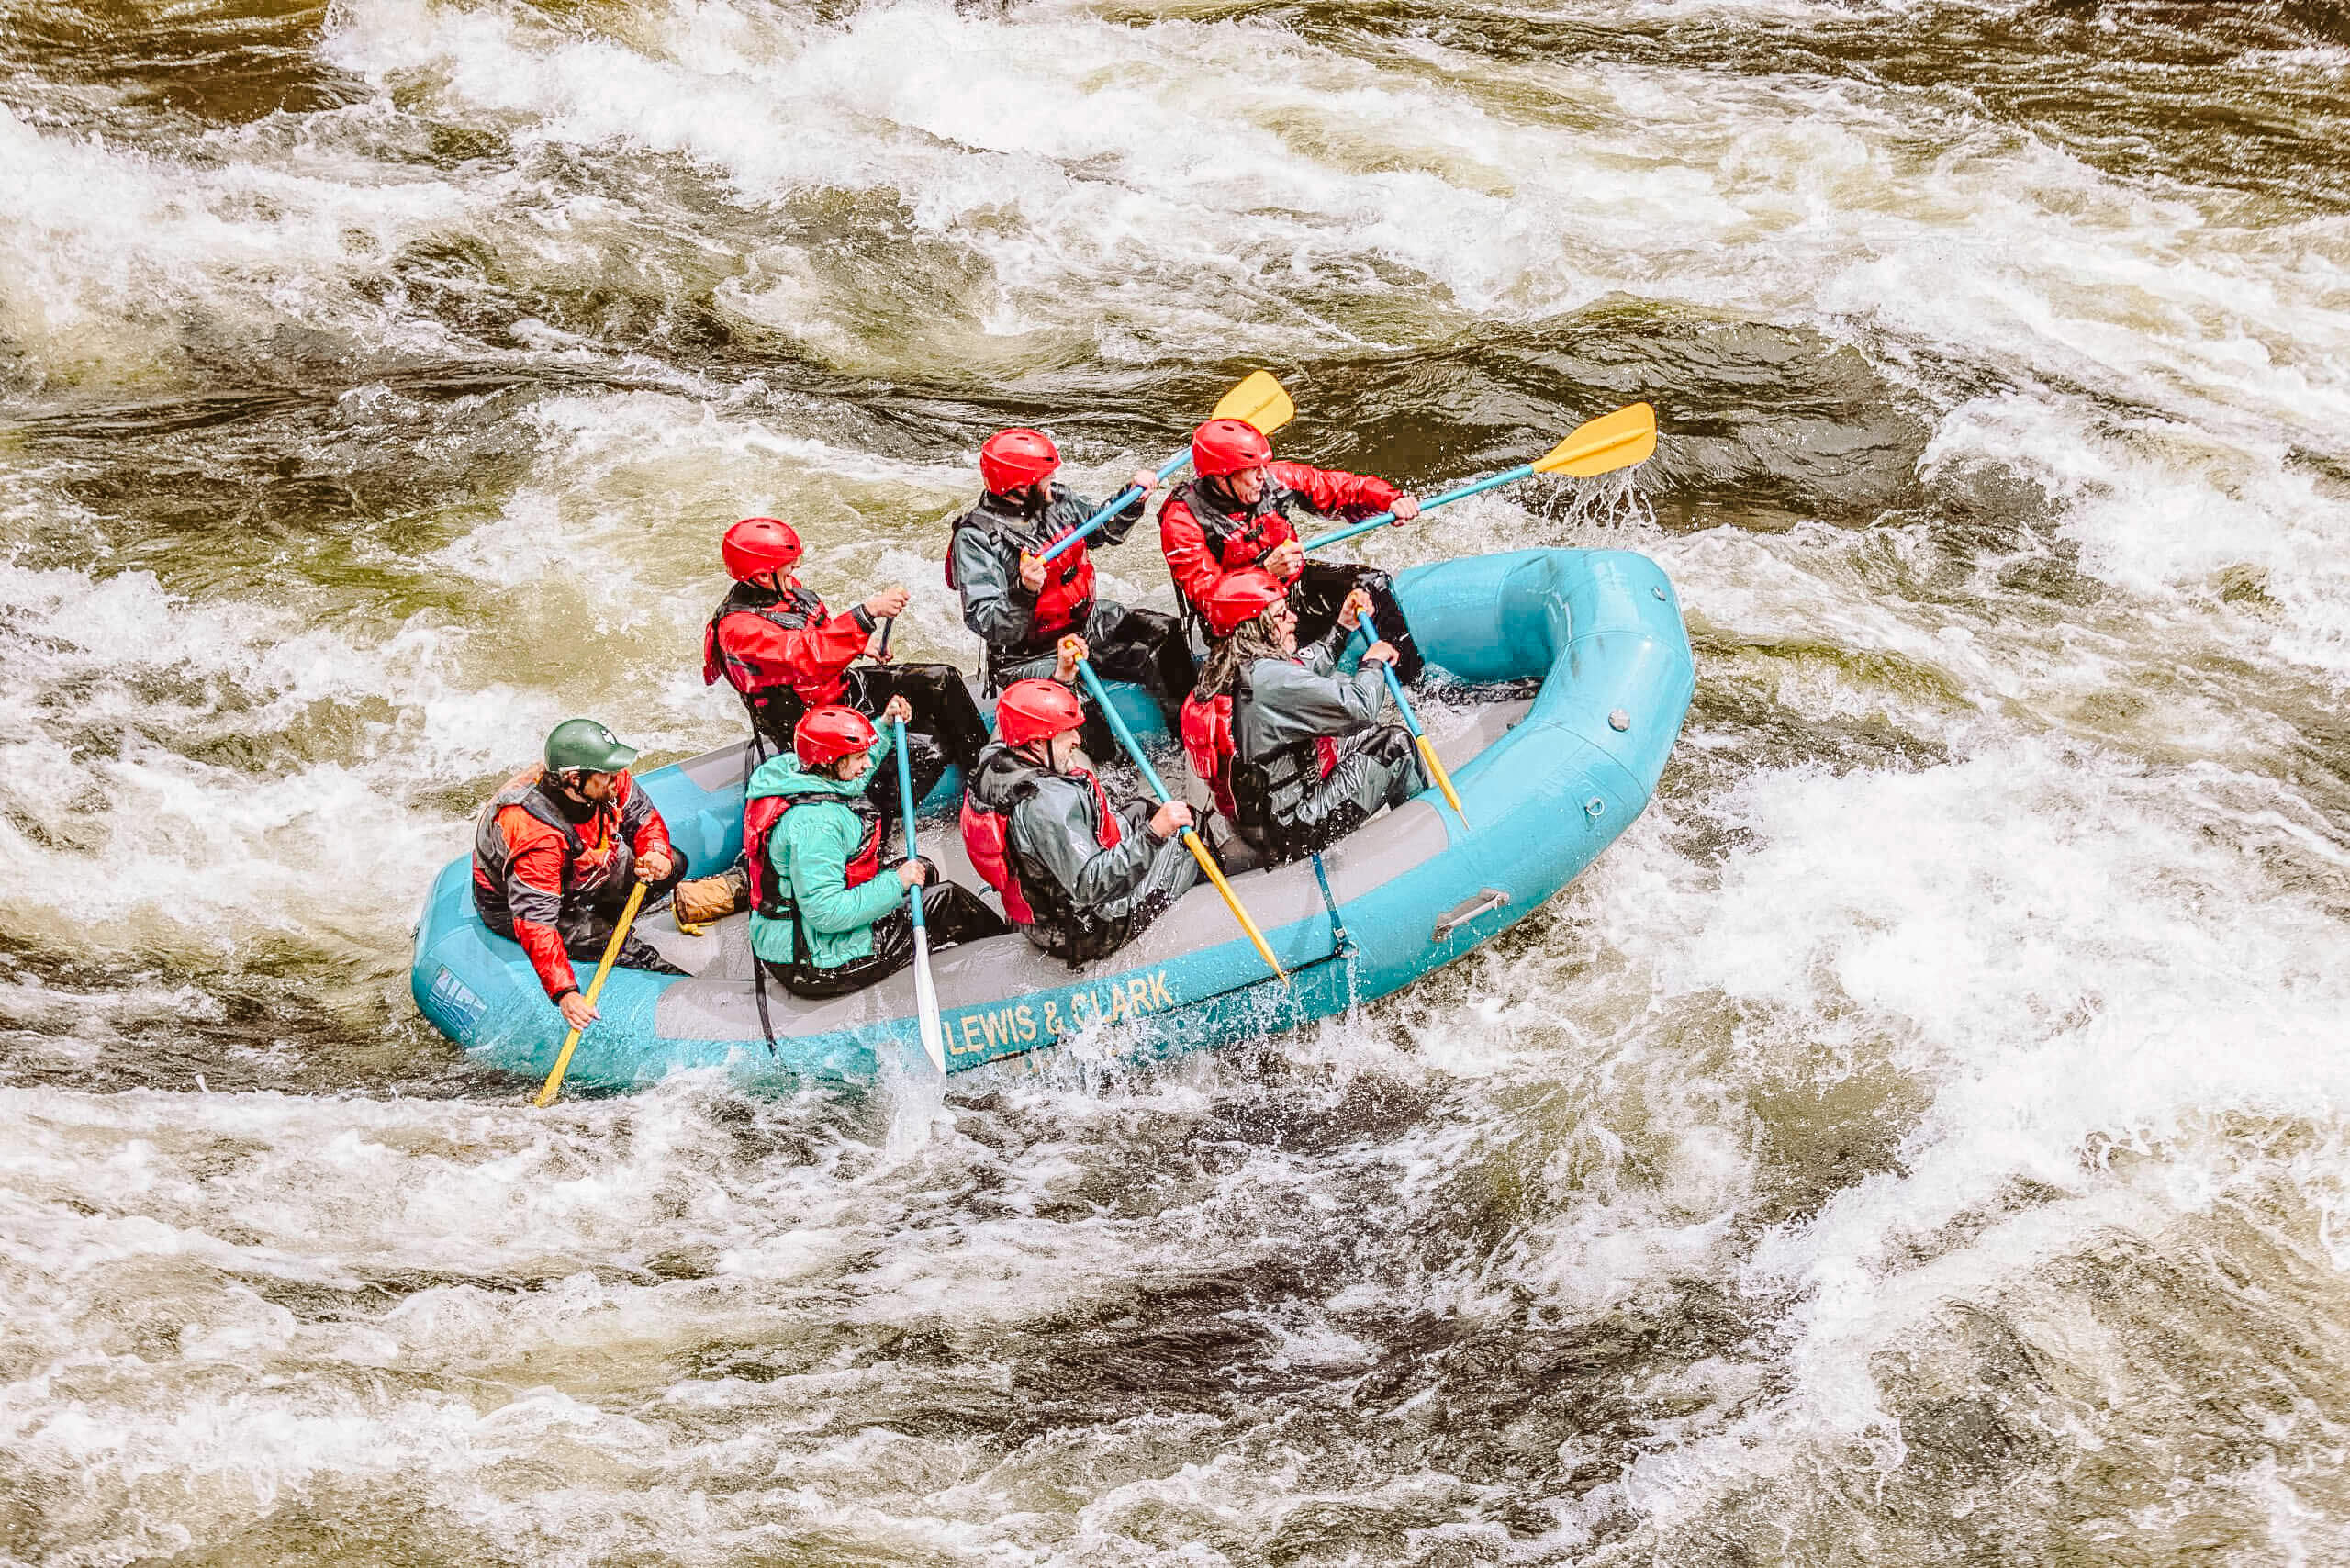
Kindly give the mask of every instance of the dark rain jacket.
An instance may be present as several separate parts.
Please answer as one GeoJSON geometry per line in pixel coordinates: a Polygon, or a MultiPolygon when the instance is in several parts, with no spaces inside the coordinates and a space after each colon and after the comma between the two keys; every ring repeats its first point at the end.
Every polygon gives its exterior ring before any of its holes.
{"type": "Polygon", "coordinates": [[[1004,817],[1011,866],[1035,922],[1021,928],[1035,946],[1075,964],[1103,957],[1122,947],[1193,884],[1199,874],[1197,862],[1177,836],[1160,841],[1147,831],[1154,804],[1138,797],[1113,805],[1118,831],[1105,834],[1092,780],[1059,775],[1031,763],[1000,742],[983,751],[969,788],[974,805],[1004,817]],[[1118,841],[1106,848],[1101,841],[1111,835],[1118,841]]]}
{"type": "Polygon", "coordinates": [[[946,577],[960,594],[965,622],[987,645],[987,685],[993,690],[1034,674],[1047,673],[1059,638],[1072,632],[1083,635],[1097,610],[1088,551],[1092,544],[1113,545],[1124,541],[1143,515],[1147,498],[1139,498],[1049,566],[1044,601],[1019,581],[1019,559],[1023,552],[1040,555],[1052,543],[1091,519],[1099,506],[1055,483],[1046,507],[1033,511],[990,492],[953,523],[946,577]],[[1021,667],[1043,661],[1044,671],[1021,667]]]}

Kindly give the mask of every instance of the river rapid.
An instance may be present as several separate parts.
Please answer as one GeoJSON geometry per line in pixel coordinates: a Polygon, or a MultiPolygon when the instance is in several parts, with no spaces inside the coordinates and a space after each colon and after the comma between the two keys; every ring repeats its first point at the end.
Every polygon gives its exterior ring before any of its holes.
{"type": "MultiPolygon", "coordinates": [[[[761,0],[0,0],[0,1562],[28,1563],[1687,1564],[2350,1562],[2350,9],[2333,0],[1099,1],[761,0]],[[1626,543],[1662,561],[1685,599],[1700,678],[1687,733],[1650,812],[1585,878],[1487,951],[1390,1001],[1303,1034],[1138,1070],[1106,1037],[950,1092],[919,1141],[890,1094],[752,1097],[708,1075],[535,1114],[420,1025],[405,994],[408,922],[477,803],[560,717],[592,712],[666,761],[740,733],[696,666],[722,525],[754,511],[795,519],[836,599],[892,578],[917,590],[901,652],[974,660],[936,564],[988,431],[1048,423],[1089,490],[1169,453],[1224,386],[1262,364],[1297,394],[1286,452],[1430,488],[1529,457],[1582,418],[1651,398],[1664,442],[1627,487],[1502,492],[1370,542],[1385,564],[1542,543],[1626,543]]],[[[1147,532],[1102,562],[1119,597],[1169,602],[1147,532]]]]}

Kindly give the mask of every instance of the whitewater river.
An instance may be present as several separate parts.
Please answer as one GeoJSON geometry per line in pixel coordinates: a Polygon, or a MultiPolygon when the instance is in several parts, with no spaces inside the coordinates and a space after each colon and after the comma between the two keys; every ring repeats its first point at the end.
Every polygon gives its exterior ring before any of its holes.
{"type": "MultiPolygon", "coordinates": [[[[2350,1562],[2350,14],[2337,0],[1447,0],[948,5],[934,0],[0,0],[0,1562],[643,1564],[2288,1563],[2350,1562]],[[1662,560],[1684,597],[1700,678],[1686,734],[1649,813],[1573,888],[1477,958],[1343,1022],[1144,1071],[1102,1042],[950,1092],[923,1148],[893,1156],[891,1096],[751,1097],[707,1075],[535,1114],[419,1022],[405,991],[409,920],[479,801],[565,715],[596,713],[663,761],[740,734],[697,667],[724,523],[770,510],[800,524],[821,588],[914,587],[900,650],[973,659],[937,566],[983,435],[1004,421],[1050,424],[1090,489],[1168,453],[1222,387],[1261,364],[1298,395],[1287,452],[1431,487],[1530,457],[1578,420],[1646,397],[1667,433],[1628,492],[1507,491],[1372,542],[1384,563],[1550,543],[1631,544],[1662,560]]],[[[1102,560],[1121,598],[1169,602],[1149,533],[1102,560]]]]}

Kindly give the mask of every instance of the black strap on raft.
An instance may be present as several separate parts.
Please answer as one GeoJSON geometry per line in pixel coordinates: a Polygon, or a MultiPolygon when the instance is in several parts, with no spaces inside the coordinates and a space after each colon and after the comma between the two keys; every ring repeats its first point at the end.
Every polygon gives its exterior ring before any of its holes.
{"type": "MultiPolygon", "coordinates": [[[[766,983],[767,968],[753,947],[749,952],[753,969],[755,1002],[764,1038],[772,1057],[778,1057],[778,1043],[772,1025],[766,983]]],[[[751,774],[767,759],[762,735],[755,713],[752,733],[745,745],[744,780],[746,794],[751,774]]],[[[797,937],[795,911],[795,943],[797,937]]],[[[745,935],[748,942],[747,918],[745,935]]]]}
{"type": "Polygon", "coordinates": [[[772,1025],[766,984],[767,975],[766,965],[754,949],[751,954],[757,1011],[764,1038],[772,1057],[778,1056],[777,1040],[772,1025]]]}
{"type": "Polygon", "coordinates": [[[1355,949],[1326,876],[1322,855],[1315,851],[1311,858],[1320,892],[1330,915],[1336,953],[1343,957],[1352,957],[1355,949]]]}

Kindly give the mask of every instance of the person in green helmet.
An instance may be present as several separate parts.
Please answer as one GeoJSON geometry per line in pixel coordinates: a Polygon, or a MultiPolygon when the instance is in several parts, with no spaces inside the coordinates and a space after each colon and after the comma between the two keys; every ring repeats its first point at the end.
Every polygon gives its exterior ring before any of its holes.
{"type": "MultiPolygon", "coordinates": [[[[551,1000],[572,1027],[584,1028],[598,1016],[582,993],[570,959],[600,960],[633,881],[646,882],[648,905],[667,895],[688,873],[687,857],[672,846],[660,813],[627,770],[637,754],[599,722],[582,718],[561,722],[547,737],[543,761],[516,775],[487,803],[477,818],[472,887],[477,912],[489,930],[520,942],[551,1000]]],[[[649,945],[632,933],[615,960],[625,967],[680,974],[649,945]]]]}

